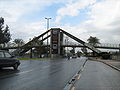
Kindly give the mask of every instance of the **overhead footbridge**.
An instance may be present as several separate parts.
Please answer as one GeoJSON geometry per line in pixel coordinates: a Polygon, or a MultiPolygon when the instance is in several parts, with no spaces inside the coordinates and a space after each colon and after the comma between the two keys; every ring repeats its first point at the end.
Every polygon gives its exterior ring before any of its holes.
{"type": "Polygon", "coordinates": [[[89,44],[78,38],[67,32],[63,30],[60,30],[69,37],[73,39],[81,44],[86,47],[98,54],[99,54],[101,53],[102,52],[93,46],[89,44]]]}
{"type": "Polygon", "coordinates": [[[99,56],[102,56],[104,58],[109,58],[110,56],[110,54],[108,53],[103,52],[98,49],[95,47],[87,43],[73,35],[67,32],[66,31],[59,28],[52,28],[50,29],[38,36],[34,38],[30,41],[24,45],[20,47],[19,48],[19,55],[23,55],[28,51],[35,47],[49,47],[49,52],[50,50],[49,54],[54,55],[54,54],[61,55],[62,50],[64,50],[61,48],[64,48],[63,41],[64,35],[68,36],[69,37],[82,45],[82,47],[85,47],[91,50],[99,56]],[[36,42],[38,39],[40,43],[41,42],[42,42],[46,40],[46,39],[50,38],[49,40],[50,44],[48,45],[41,46],[37,46],[33,43],[36,42]]]}

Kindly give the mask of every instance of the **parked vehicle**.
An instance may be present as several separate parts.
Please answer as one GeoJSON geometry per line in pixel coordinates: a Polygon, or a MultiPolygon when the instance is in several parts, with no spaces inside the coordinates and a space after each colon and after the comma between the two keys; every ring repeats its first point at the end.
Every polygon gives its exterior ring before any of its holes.
{"type": "Polygon", "coordinates": [[[0,68],[7,67],[13,67],[15,71],[16,69],[17,71],[19,64],[20,66],[20,61],[14,58],[15,57],[11,55],[8,51],[0,50],[0,68]]]}

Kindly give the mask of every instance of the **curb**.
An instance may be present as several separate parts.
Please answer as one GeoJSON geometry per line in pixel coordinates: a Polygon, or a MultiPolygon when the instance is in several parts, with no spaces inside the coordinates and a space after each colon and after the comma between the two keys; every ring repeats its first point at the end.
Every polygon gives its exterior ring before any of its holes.
{"type": "Polygon", "coordinates": [[[81,76],[81,74],[84,68],[87,61],[87,59],[80,68],[80,69],[72,78],[72,80],[71,78],[69,82],[68,80],[68,82],[64,88],[63,90],[75,90],[75,87],[74,86],[78,79],[79,80],[81,76]]]}
{"type": "Polygon", "coordinates": [[[72,78],[67,84],[63,90],[75,90],[74,84],[78,81],[76,80],[79,80],[81,75],[82,74],[79,73],[75,74],[72,78]]]}
{"type": "Polygon", "coordinates": [[[120,72],[120,68],[117,67],[111,64],[109,64],[103,61],[95,60],[101,62],[115,69],[120,72]]]}
{"type": "Polygon", "coordinates": [[[113,68],[120,72],[120,68],[117,67],[111,64],[109,64],[101,60],[97,60],[92,58],[89,58],[89,60],[101,62],[111,67],[112,68],[113,68]]]}

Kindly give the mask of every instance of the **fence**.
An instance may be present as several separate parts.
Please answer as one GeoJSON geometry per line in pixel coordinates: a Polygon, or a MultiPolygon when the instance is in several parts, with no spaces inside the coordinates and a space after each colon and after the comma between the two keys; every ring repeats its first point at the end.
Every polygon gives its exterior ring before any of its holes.
{"type": "Polygon", "coordinates": [[[112,59],[115,60],[120,60],[120,52],[115,52],[117,53],[112,54],[112,59]]]}

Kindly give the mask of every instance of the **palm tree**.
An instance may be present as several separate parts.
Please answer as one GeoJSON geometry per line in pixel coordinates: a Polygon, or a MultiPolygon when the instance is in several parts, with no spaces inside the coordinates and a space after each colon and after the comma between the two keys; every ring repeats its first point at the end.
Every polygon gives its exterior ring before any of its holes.
{"type": "Polygon", "coordinates": [[[100,44],[99,39],[96,37],[94,37],[90,36],[87,40],[89,44],[93,45],[94,46],[98,44],[100,44]]]}
{"type": "MultiPolygon", "coordinates": [[[[100,44],[99,39],[96,37],[94,37],[90,36],[87,40],[89,44],[93,45],[94,46],[98,44],[100,44]]],[[[93,56],[95,56],[95,52],[93,52],[93,56]]]]}

